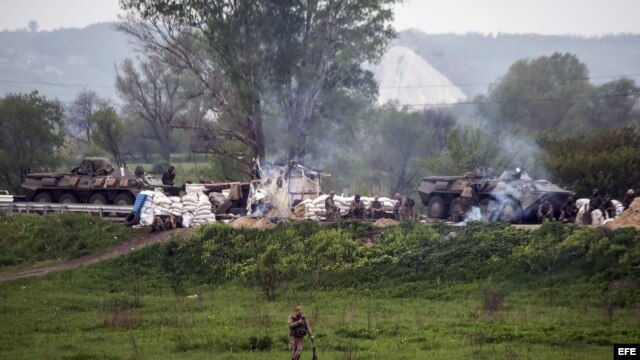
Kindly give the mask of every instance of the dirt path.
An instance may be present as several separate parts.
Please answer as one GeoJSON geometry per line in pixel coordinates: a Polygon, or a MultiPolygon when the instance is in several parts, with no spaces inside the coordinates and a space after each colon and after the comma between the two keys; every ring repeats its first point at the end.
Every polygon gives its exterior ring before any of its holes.
{"type": "Polygon", "coordinates": [[[184,238],[194,231],[193,227],[186,229],[177,229],[172,231],[168,231],[149,234],[137,237],[129,241],[104,250],[97,253],[78,258],[65,261],[51,265],[41,266],[35,266],[25,270],[10,274],[4,274],[0,275],[0,283],[11,280],[45,275],[52,272],[88,265],[130,253],[145,246],[151,245],[162,242],[174,236],[184,238]]]}

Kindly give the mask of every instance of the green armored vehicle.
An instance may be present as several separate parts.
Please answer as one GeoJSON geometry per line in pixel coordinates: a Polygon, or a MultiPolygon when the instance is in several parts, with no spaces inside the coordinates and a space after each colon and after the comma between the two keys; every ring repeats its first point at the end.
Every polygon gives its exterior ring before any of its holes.
{"type": "Polygon", "coordinates": [[[444,219],[449,218],[455,221],[459,221],[474,207],[479,208],[481,218],[476,220],[493,220],[509,222],[526,222],[535,221],[538,208],[545,197],[549,198],[556,212],[555,217],[559,216],[559,209],[563,202],[573,193],[545,180],[532,180],[527,173],[518,168],[514,171],[505,171],[499,178],[491,168],[477,168],[462,176],[436,176],[423,178],[418,190],[420,197],[427,210],[427,216],[436,219],[444,219]]]}
{"type": "Polygon", "coordinates": [[[147,175],[141,167],[136,168],[135,173],[126,167],[114,168],[106,158],[84,158],[79,167],[73,169],[70,173],[34,173],[26,175],[21,186],[27,201],[47,203],[76,203],[126,205],[133,205],[137,194],[143,190],[152,190],[156,188],[161,188],[166,192],[172,195],[179,195],[180,187],[163,185],[162,182],[147,175]]]}

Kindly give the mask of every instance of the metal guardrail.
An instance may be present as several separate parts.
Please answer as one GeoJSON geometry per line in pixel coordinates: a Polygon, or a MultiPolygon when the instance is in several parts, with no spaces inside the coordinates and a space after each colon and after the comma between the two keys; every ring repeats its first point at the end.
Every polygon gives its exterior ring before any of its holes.
{"type": "Polygon", "coordinates": [[[130,205],[125,206],[115,205],[100,205],[64,203],[66,204],[52,203],[24,202],[18,202],[6,203],[0,202],[0,210],[6,211],[9,215],[13,215],[15,213],[40,213],[45,214],[49,212],[82,212],[96,214],[102,217],[110,215],[112,213],[121,213],[125,214],[131,212],[134,206],[130,205]]]}

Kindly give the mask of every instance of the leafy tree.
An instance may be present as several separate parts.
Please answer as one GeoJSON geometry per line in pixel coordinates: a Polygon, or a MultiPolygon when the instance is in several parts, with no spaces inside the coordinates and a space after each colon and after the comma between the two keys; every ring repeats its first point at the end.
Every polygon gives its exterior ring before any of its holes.
{"type": "Polygon", "coordinates": [[[515,133],[551,129],[574,130],[591,130],[597,128],[626,125],[631,123],[640,116],[633,107],[640,94],[640,90],[632,80],[623,79],[597,86],[590,84],[588,69],[575,55],[555,53],[550,56],[544,56],[530,60],[520,60],[513,64],[503,78],[490,88],[489,94],[478,98],[478,113],[490,120],[497,129],[515,133]]]}
{"type": "Polygon", "coordinates": [[[126,165],[121,150],[126,135],[124,123],[113,108],[108,106],[97,111],[91,115],[90,120],[94,125],[93,140],[96,144],[110,153],[114,158],[119,167],[126,165]]]}
{"type": "MultiPolygon", "coordinates": [[[[211,108],[220,114],[219,121],[208,123],[206,128],[219,143],[223,139],[240,142],[247,146],[249,157],[265,157],[265,147],[262,110],[264,101],[273,93],[285,117],[290,156],[304,156],[307,151],[307,140],[321,120],[318,107],[324,95],[338,89],[346,96],[372,89],[371,74],[362,70],[359,64],[379,57],[393,33],[388,23],[392,17],[391,6],[396,0],[300,1],[240,1],[218,0],[205,2],[194,0],[178,2],[167,0],[122,0],[122,6],[129,11],[131,22],[121,26],[122,30],[134,36],[144,49],[160,56],[163,60],[190,71],[207,91],[211,108]]],[[[225,154],[225,146],[215,146],[213,152],[225,154]]]]}
{"type": "Polygon", "coordinates": [[[169,163],[172,146],[171,132],[173,127],[179,122],[185,122],[190,101],[202,94],[198,89],[190,89],[180,71],[168,67],[156,58],[152,57],[139,63],[139,69],[136,69],[131,59],[126,59],[121,65],[117,73],[116,85],[120,96],[125,103],[124,110],[130,115],[144,120],[151,131],[151,136],[139,133],[139,137],[151,138],[159,142],[161,158],[169,163]]]}
{"type": "Polygon", "coordinates": [[[492,167],[496,169],[502,169],[510,166],[511,164],[504,151],[500,142],[496,137],[485,132],[482,128],[476,127],[453,128],[447,137],[445,150],[438,156],[432,159],[425,161],[424,165],[435,174],[450,175],[458,175],[463,174],[476,167],[492,167]]]}
{"type": "Polygon", "coordinates": [[[599,188],[602,193],[608,193],[614,197],[622,197],[627,189],[636,187],[640,182],[640,135],[631,127],[599,130],[591,133],[581,133],[566,137],[560,136],[555,133],[548,133],[539,140],[540,146],[546,151],[547,155],[543,160],[544,165],[554,180],[563,185],[567,186],[578,194],[588,195],[594,187],[599,188]]]}
{"type": "Polygon", "coordinates": [[[63,109],[59,103],[48,100],[36,92],[29,94],[10,94],[0,100],[0,165],[3,170],[0,176],[0,186],[17,193],[24,175],[36,170],[44,171],[53,169],[59,162],[59,153],[64,145],[63,129],[63,109]]]}
{"type": "Polygon", "coordinates": [[[69,133],[74,139],[90,145],[93,129],[93,123],[89,120],[91,115],[100,108],[107,106],[107,101],[99,97],[94,91],[88,90],[83,90],[78,93],[75,100],[70,105],[67,112],[67,128],[69,133]]]}
{"type": "Polygon", "coordinates": [[[544,56],[530,60],[520,60],[513,64],[502,79],[490,88],[489,95],[480,98],[479,113],[491,120],[497,126],[516,132],[524,129],[535,130],[541,130],[568,124],[579,125],[580,118],[587,103],[585,96],[590,89],[587,67],[577,59],[576,55],[555,53],[550,56],[544,56]]]}

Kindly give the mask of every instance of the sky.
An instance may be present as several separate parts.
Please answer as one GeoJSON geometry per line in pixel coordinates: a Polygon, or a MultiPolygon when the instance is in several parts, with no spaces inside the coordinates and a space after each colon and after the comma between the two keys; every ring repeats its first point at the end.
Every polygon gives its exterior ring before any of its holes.
{"type": "MultiPolygon", "coordinates": [[[[593,36],[622,33],[640,33],[640,0],[405,0],[396,7],[394,25],[398,31],[410,28],[416,28],[428,33],[455,33],[478,32],[487,34],[504,33],[527,33],[593,36]]],[[[34,20],[38,23],[40,32],[60,28],[84,27],[97,22],[116,21],[120,12],[118,0],[0,0],[0,30],[26,29],[29,21],[34,20]]]]}

